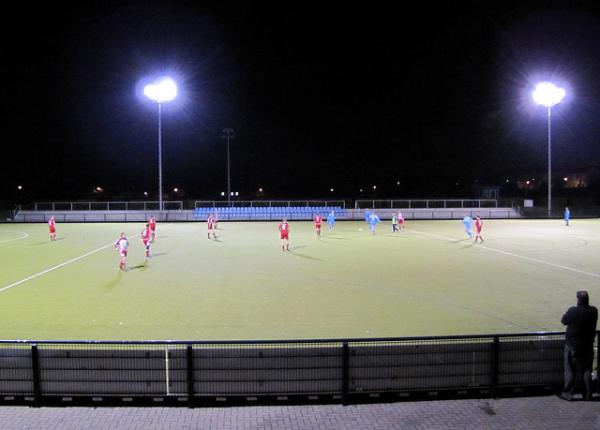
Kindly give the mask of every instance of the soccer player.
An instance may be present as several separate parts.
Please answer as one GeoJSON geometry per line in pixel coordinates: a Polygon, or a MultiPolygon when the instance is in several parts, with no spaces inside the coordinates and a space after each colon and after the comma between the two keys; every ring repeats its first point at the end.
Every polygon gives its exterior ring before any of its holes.
{"type": "Polygon", "coordinates": [[[318,212],[314,217],[314,223],[317,236],[318,237],[320,238],[321,236],[322,218],[318,212]]]}
{"type": "Polygon", "coordinates": [[[400,229],[403,230],[405,226],[405,222],[403,214],[400,210],[398,213],[398,221],[400,229]]]}
{"type": "Polygon", "coordinates": [[[211,213],[208,217],[207,221],[208,235],[208,239],[210,239],[212,234],[214,240],[216,240],[217,239],[215,230],[216,228],[216,217],[212,214],[211,213]]]}
{"type": "Polygon", "coordinates": [[[569,222],[570,218],[570,211],[568,207],[565,207],[564,216],[565,224],[566,226],[570,226],[569,222]]]}
{"type": "Polygon", "coordinates": [[[289,251],[289,232],[290,228],[286,218],[284,218],[278,227],[280,234],[281,241],[282,251],[289,251]]]}
{"type": "Polygon", "coordinates": [[[476,234],[475,239],[475,243],[476,243],[478,238],[483,242],[484,240],[481,234],[483,223],[480,217],[478,216],[476,216],[475,224],[476,234]]]}
{"type": "Polygon", "coordinates": [[[126,268],[126,259],[128,251],[129,243],[124,232],[121,232],[120,237],[115,243],[114,247],[119,251],[120,257],[119,269],[125,272],[126,268]]]}
{"type": "Polygon", "coordinates": [[[152,216],[149,220],[149,222],[148,222],[151,233],[151,240],[153,243],[155,239],[156,227],[156,221],[154,217],[152,216]]]}
{"type": "Polygon", "coordinates": [[[50,239],[51,241],[55,241],[56,239],[56,226],[55,217],[53,216],[51,216],[48,222],[50,239]]]}
{"type": "Polygon", "coordinates": [[[331,210],[327,217],[328,231],[331,232],[333,231],[335,224],[335,214],[334,210],[331,210]]]}
{"type": "Polygon", "coordinates": [[[473,237],[472,236],[471,229],[472,229],[473,219],[469,216],[468,215],[464,217],[462,221],[464,225],[465,231],[469,238],[473,237]]]}
{"type": "Polygon", "coordinates": [[[145,229],[141,231],[141,240],[143,244],[145,247],[145,256],[146,258],[150,258],[150,248],[152,233],[149,222],[148,224],[147,222],[145,229]]]}
{"type": "Polygon", "coordinates": [[[392,216],[392,230],[394,234],[397,230],[398,232],[398,218],[397,214],[394,213],[392,216]]]}
{"type": "Polygon", "coordinates": [[[370,213],[369,219],[368,224],[369,222],[369,227],[373,235],[375,234],[375,232],[377,224],[381,222],[379,216],[374,213],[370,213]]]}

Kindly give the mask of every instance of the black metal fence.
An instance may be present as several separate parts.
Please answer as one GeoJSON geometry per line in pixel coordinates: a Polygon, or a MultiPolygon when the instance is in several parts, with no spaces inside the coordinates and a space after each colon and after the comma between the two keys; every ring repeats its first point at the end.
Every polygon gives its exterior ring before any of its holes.
{"type": "Polygon", "coordinates": [[[562,387],[564,333],[521,334],[411,338],[284,341],[205,342],[156,341],[147,342],[68,341],[0,341],[0,404],[53,405],[87,404],[176,405],[196,406],[225,404],[322,403],[348,403],[444,398],[477,398],[557,392],[562,387]]]}

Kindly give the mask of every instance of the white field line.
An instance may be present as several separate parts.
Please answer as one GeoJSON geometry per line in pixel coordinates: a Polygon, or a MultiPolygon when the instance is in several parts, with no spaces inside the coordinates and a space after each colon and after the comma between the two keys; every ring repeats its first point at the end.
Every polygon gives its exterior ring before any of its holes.
{"type": "MultiPolygon", "coordinates": [[[[15,287],[31,280],[39,277],[70,264],[80,260],[114,245],[114,241],[108,244],[87,253],[64,262],[43,271],[35,274],[11,284],[4,287],[0,289],[0,293],[15,287]]],[[[164,229],[172,224],[168,224],[161,228],[164,229]]]]}
{"type": "Polygon", "coordinates": [[[28,281],[39,277],[72,263],[80,260],[91,255],[107,248],[114,245],[114,243],[110,243],[87,253],[69,260],[45,270],[36,274],[30,276],[0,289],[0,293],[24,283],[28,281]]]}
{"type": "MultiPolygon", "coordinates": [[[[579,270],[571,267],[558,264],[539,259],[521,255],[480,244],[476,247],[490,251],[533,262],[554,267],[560,269],[596,278],[600,278],[600,274],[596,273],[579,270]]],[[[454,238],[450,238],[443,236],[411,229],[405,229],[408,231],[413,233],[432,237],[442,239],[453,242],[457,242],[458,239],[454,238]]]]}
{"type": "Polygon", "coordinates": [[[24,232],[18,231],[15,232],[25,235],[17,238],[5,240],[0,241],[0,245],[2,243],[6,243],[21,240],[29,237],[29,234],[24,232]]]}

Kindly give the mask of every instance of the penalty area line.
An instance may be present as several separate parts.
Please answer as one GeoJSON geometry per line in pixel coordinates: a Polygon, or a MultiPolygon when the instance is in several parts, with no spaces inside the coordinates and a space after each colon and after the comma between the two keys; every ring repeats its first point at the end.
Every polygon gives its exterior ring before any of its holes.
{"type": "MultiPolygon", "coordinates": [[[[485,245],[480,244],[476,246],[482,249],[525,260],[561,269],[596,278],[600,278],[600,274],[596,273],[579,270],[571,267],[558,264],[535,258],[525,256],[513,253],[499,249],[490,247],[485,245]]],[[[463,241],[435,234],[423,232],[411,229],[406,230],[413,233],[457,243],[463,241]]]]}

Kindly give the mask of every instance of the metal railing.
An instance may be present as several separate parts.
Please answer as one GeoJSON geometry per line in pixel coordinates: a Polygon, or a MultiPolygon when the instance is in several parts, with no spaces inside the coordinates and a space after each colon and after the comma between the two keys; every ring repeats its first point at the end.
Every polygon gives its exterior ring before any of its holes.
{"type": "Polygon", "coordinates": [[[404,208],[411,209],[423,208],[427,209],[432,208],[491,208],[499,207],[496,199],[389,199],[387,200],[356,200],[355,205],[355,209],[383,209],[387,208],[396,209],[400,209],[404,208]]]}
{"type": "Polygon", "coordinates": [[[346,206],[345,200],[264,200],[232,201],[228,203],[224,201],[206,200],[198,200],[194,202],[194,208],[211,207],[225,207],[229,206],[234,207],[297,207],[301,206],[308,207],[340,207],[345,208],[346,206]]]}
{"type": "MultiPolygon", "coordinates": [[[[34,211],[112,211],[149,210],[159,210],[159,201],[84,201],[78,202],[34,202],[34,211]]],[[[183,210],[183,201],[163,201],[163,206],[165,210],[183,210]]]]}
{"type": "MultiPolygon", "coordinates": [[[[377,400],[392,401],[421,398],[490,398],[528,393],[556,393],[563,385],[563,363],[564,333],[528,333],[466,336],[275,341],[120,341],[0,341],[0,403],[40,405],[85,403],[92,404],[180,404],[190,406],[248,403],[310,402],[315,403],[336,402],[345,404],[377,400]]],[[[595,340],[600,343],[600,331],[595,340]]]]}

